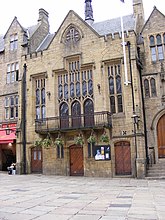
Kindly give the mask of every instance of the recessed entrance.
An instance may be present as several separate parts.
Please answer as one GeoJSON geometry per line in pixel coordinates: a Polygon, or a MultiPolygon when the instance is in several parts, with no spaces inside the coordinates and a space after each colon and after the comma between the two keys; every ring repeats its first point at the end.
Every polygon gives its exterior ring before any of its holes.
{"type": "Polygon", "coordinates": [[[42,173],[42,149],[40,148],[32,148],[31,151],[31,172],[34,173],[42,173]]]}
{"type": "Polygon", "coordinates": [[[84,171],[83,156],[83,147],[74,145],[70,147],[70,175],[73,176],[82,176],[84,175],[84,171]]]}
{"type": "Polygon", "coordinates": [[[115,144],[115,161],[116,175],[130,175],[131,173],[131,157],[130,146],[129,142],[119,142],[115,144]]]}
{"type": "Polygon", "coordinates": [[[165,158],[165,113],[160,119],[158,122],[157,129],[158,145],[158,157],[161,158],[165,158]]]}

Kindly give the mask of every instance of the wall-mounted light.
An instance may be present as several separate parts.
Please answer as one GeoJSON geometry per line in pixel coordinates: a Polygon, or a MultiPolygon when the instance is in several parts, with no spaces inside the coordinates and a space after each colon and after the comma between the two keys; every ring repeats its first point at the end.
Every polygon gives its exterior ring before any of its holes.
{"type": "Polygon", "coordinates": [[[6,133],[6,135],[10,135],[11,133],[15,133],[16,135],[16,130],[13,128],[11,128],[7,125],[6,129],[5,127],[6,133]]]}
{"type": "Polygon", "coordinates": [[[100,95],[100,93],[101,88],[100,84],[97,84],[98,90],[100,95]]]}
{"type": "Polygon", "coordinates": [[[46,93],[50,101],[51,92],[49,91],[48,91],[46,93]]]}

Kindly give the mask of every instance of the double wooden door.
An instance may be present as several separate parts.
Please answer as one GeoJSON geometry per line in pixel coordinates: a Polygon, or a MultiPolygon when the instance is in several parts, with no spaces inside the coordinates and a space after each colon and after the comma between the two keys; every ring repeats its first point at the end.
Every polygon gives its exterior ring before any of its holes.
{"type": "Polygon", "coordinates": [[[73,176],[83,176],[84,174],[84,170],[83,155],[83,147],[74,145],[70,147],[70,175],[73,176]]]}
{"type": "Polygon", "coordinates": [[[115,161],[116,175],[130,175],[131,173],[131,157],[130,146],[129,142],[119,142],[115,144],[115,161]]]}
{"type": "Polygon", "coordinates": [[[165,113],[160,119],[157,126],[157,130],[158,144],[158,157],[161,158],[165,158],[165,113]]]}

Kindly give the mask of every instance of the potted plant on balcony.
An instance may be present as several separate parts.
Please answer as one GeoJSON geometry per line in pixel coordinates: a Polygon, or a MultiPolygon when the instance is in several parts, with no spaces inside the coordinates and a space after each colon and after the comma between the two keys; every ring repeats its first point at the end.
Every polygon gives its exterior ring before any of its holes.
{"type": "Polygon", "coordinates": [[[91,134],[87,140],[88,143],[93,144],[96,142],[96,137],[95,137],[93,132],[91,132],[91,134]]]}
{"type": "Polygon", "coordinates": [[[51,146],[52,142],[52,141],[49,134],[48,134],[46,138],[42,140],[42,146],[45,148],[49,148],[51,146]]]}
{"type": "Polygon", "coordinates": [[[104,133],[101,135],[100,140],[101,142],[105,143],[109,143],[109,137],[104,130],[104,133]]]}
{"type": "Polygon", "coordinates": [[[42,145],[42,140],[38,140],[34,141],[34,147],[41,147],[42,145]]]}
{"type": "Polygon", "coordinates": [[[77,145],[83,146],[84,142],[84,140],[81,134],[78,135],[78,136],[74,138],[74,143],[77,145]]]}
{"type": "Polygon", "coordinates": [[[63,145],[63,141],[61,137],[58,136],[55,140],[54,144],[55,142],[55,146],[62,146],[63,145]]]}

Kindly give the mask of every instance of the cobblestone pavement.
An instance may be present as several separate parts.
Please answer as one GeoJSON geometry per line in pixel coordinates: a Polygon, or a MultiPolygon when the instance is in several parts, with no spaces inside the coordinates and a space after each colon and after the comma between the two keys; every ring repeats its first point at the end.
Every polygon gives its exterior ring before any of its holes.
{"type": "Polygon", "coordinates": [[[150,180],[144,179],[142,180],[130,178],[114,178],[116,179],[102,178],[74,177],[35,175],[9,175],[1,171],[0,176],[0,220],[69,220],[140,220],[165,220],[165,180],[150,180]]]}

